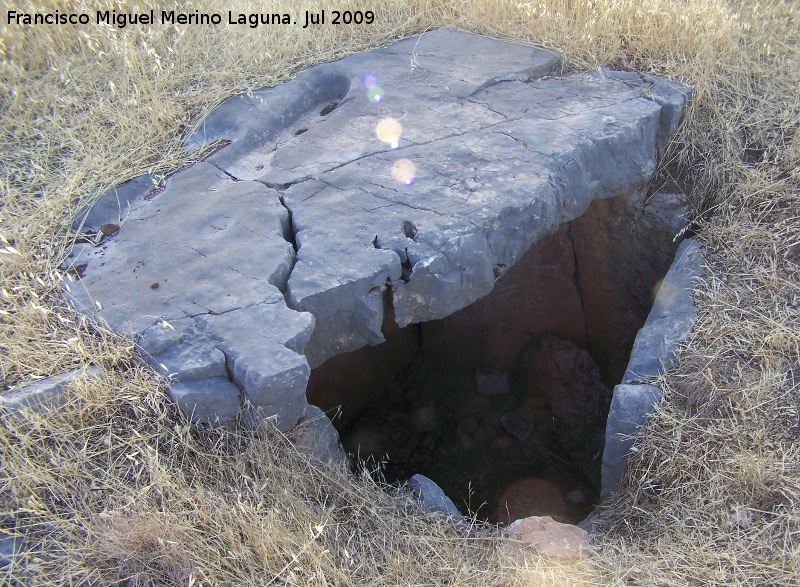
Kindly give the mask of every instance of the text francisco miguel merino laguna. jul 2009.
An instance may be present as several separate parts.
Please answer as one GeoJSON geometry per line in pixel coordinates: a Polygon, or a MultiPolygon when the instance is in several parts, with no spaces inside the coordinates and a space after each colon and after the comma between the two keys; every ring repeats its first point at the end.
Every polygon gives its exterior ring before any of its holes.
{"type": "Polygon", "coordinates": [[[263,25],[294,25],[301,24],[303,28],[316,25],[361,24],[372,24],[376,18],[373,11],[332,10],[316,12],[305,11],[298,19],[287,13],[241,13],[234,11],[228,11],[224,14],[218,13],[203,13],[196,11],[188,13],[171,10],[151,10],[139,13],[130,13],[108,10],[91,13],[70,13],[57,11],[48,13],[29,13],[12,10],[6,10],[6,25],[85,25],[92,24],[113,26],[122,29],[129,25],[226,25],[243,25],[253,28],[263,25]]]}

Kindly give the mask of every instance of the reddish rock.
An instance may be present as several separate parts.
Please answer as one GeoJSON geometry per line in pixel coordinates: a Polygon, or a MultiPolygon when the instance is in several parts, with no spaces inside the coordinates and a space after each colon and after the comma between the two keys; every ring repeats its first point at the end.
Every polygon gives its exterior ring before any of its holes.
{"type": "Polygon", "coordinates": [[[540,517],[534,516],[514,522],[505,532],[509,540],[503,545],[504,554],[521,562],[537,555],[557,560],[574,560],[588,558],[592,553],[588,534],[582,529],[576,526],[557,522],[548,516],[540,517]]]}

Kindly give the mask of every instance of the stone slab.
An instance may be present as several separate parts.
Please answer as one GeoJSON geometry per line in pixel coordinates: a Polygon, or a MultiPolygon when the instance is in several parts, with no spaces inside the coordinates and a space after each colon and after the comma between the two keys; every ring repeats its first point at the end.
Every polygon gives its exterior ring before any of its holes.
{"type": "Polygon", "coordinates": [[[97,366],[86,366],[50,377],[9,391],[0,395],[0,406],[4,412],[11,414],[20,414],[27,410],[38,412],[57,408],[64,405],[67,401],[66,391],[71,383],[84,377],[98,377],[102,374],[97,366]]]}
{"type": "Polygon", "coordinates": [[[657,375],[673,361],[679,344],[687,338],[697,319],[697,309],[691,300],[691,291],[696,279],[702,275],[703,270],[701,249],[699,243],[691,238],[683,241],[678,248],[673,262],[660,285],[653,305],[644,326],[638,331],[622,383],[630,383],[646,379],[657,375]]]}
{"type": "Polygon", "coordinates": [[[71,263],[86,266],[82,279],[70,284],[68,295],[78,308],[106,321],[116,331],[136,338],[156,368],[163,364],[175,380],[175,398],[193,398],[196,413],[232,418],[233,402],[229,387],[207,384],[222,395],[186,391],[177,385],[202,388],[202,381],[221,382],[219,352],[224,355],[226,377],[241,393],[240,404],[278,418],[279,426],[288,429],[304,414],[308,370],[336,355],[384,341],[384,329],[413,323],[444,317],[490,293],[498,276],[517,261],[533,242],[582,213],[592,201],[645,187],[655,169],[660,136],[672,129],[661,105],[678,100],[667,86],[652,100],[651,83],[599,78],[591,75],[546,76],[560,59],[557,54],[530,47],[447,30],[435,31],[309,69],[283,85],[229,98],[205,119],[186,146],[194,150],[222,140],[228,145],[198,164],[169,178],[162,192],[143,197],[107,195],[111,208],[100,214],[115,212],[118,231],[104,231],[98,246],[77,247],[71,263]],[[175,325],[176,335],[150,330],[160,323],[175,325]]]}
{"type": "Polygon", "coordinates": [[[601,501],[619,488],[626,470],[627,457],[638,429],[645,423],[647,416],[662,397],[662,392],[657,386],[641,384],[622,384],[615,386],[606,429],[606,437],[601,470],[601,501]]]}
{"type": "Polygon", "coordinates": [[[68,296],[76,306],[108,323],[115,331],[137,338],[144,358],[162,375],[173,379],[172,397],[198,421],[234,422],[240,407],[239,386],[258,408],[261,401],[270,410],[284,400],[264,396],[263,387],[290,386],[292,399],[279,420],[281,429],[288,430],[302,413],[309,369],[302,351],[313,326],[313,316],[286,308],[282,291],[294,264],[289,214],[280,202],[280,194],[258,182],[237,182],[209,163],[200,163],[168,179],[164,191],[149,200],[135,200],[118,233],[104,240],[98,247],[84,246],[78,249],[72,263],[88,265],[83,278],[68,284],[68,296]],[[241,358],[234,349],[258,343],[261,331],[267,332],[270,346],[241,358]],[[269,357],[283,355],[283,370],[269,357]],[[262,387],[261,392],[246,388],[258,381],[262,387]]]}
{"type": "Polygon", "coordinates": [[[679,345],[687,338],[697,319],[697,309],[691,300],[691,290],[696,279],[701,276],[703,271],[701,246],[693,239],[686,239],[679,246],[674,260],[659,289],[653,306],[645,324],[638,332],[625,376],[622,383],[614,388],[606,426],[605,443],[601,472],[601,499],[604,499],[619,488],[625,473],[628,455],[635,435],[662,397],[662,391],[656,386],[637,382],[656,376],[672,363],[679,345]]]}

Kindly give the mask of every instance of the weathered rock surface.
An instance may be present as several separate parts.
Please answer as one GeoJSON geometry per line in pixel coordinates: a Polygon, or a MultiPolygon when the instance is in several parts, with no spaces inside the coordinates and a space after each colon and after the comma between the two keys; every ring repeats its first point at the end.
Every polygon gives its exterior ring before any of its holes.
{"type": "Polygon", "coordinates": [[[340,442],[339,436],[327,415],[318,407],[308,404],[297,426],[292,432],[292,439],[296,447],[301,451],[315,459],[333,465],[340,464],[346,461],[346,456],[340,442]]]}
{"type": "Polygon", "coordinates": [[[38,381],[10,391],[0,395],[0,406],[4,412],[11,414],[19,414],[26,410],[37,412],[57,408],[64,405],[67,401],[66,391],[71,383],[84,377],[100,377],[100,370],[95,365],[76,369],[38,381]]]}
{"type": "Polygon", "coordinates": [[[530,557],[541,556],[556,560],[574,560],[587,558],[592,555],[588,534],[582,529],[576,526],[557,522],[548,516],[539,517],[535,516],[519,520],[510,525],[505,532],[509,539],[502,547],[507,556],[515,558],[521,562],[530,557]]]}
{"type": "Polygon", "coordinates": [[[458,522],[465,522],[455,505],[452,501],[436,483],[427,477],[419,474],[414,474],[407,483],[408,488],[414,493],[426,509],[451,517],[458,522]]]}
{"type": "Polygon", "coordinates": [[[629,383],[655,376],[673,361],[679,344],[687,338],[697,319],[697,309],[692,302],[690,294],[696,279],[702,275],[702,256],[699,243],[693,239],[685,239],[676,252],[674,261],[659,287],[654,304],[643,327],[639,330],[634,343],[627,369],[621,382],[629,383]]]}
{"type": "Polygon", "coordinates": [[[198,165],[170,177],[163,192],[149,194],[150,199],[106,198],[114,217],[87,216],[86,225],[118,224],[98,247],[76,248],[75,265],[87,264],[83,279],[70,285],[72,300],[108,322],[114,330],[140,339],[144,351],[163,374],[174,373],[173,397],[199,421],[231,421],[241,404],[277,418],[279,426],[287,430],[303,415],[309,370],[333,356],[385,340],[385,290],[391,292],[389,308],[400,326],[447,316],[490,292],[496,280],[539,238],[580,215],[594,199],[634,192],[646,186],[655,168],[658,150],[678,119],[688,90],[628,73],[623,81],[593,74],[546,78],[559,57],[541,50],[450,31],[437,31],[310,69],[287,84],[228,99],[208,117],[188,144],[193,149],[221,139],[231,143],[198,165]],[[152,328],[174,328],[175,334],[150,332],[152,328]]]}
{"type": "Polygon", "coordinates": [[[557,59],[554,55],[515,44],[500,47],[491,41],[441,30],[368,54],[357,55],[303,74],[291,85],[228,101],[209,117],[195,144],[218,139],[232,140],[233,144],[208,160],[232,175],[284,188],[284,203],[292,212],[299,259],[289,281],[288,298],[294,308],[312,312],[318,323],[306,352],[312,367],[337,354],[383,341],[380,293],[391,279],[397,323],[404,325],[445,316],[490,292],[498,272],[514,263],[535,239],[580,214],[592,199],[625,193],[645,184],[654,169],[662,107],[642,94],[652,84],[579,76],[526,83],[529,78],[546,73],[557,59]],[[403,125],[394,151],[375,138],[377,123],[391,117],[403,125]],[[380,103],[370,102],[358,81],[372,73],[384,91],[380,103]],[[402,159],[413,163],[417,172],[400,181],[392,177],[392,168],[402,159]],[[279,120],[272,105],[279,99],[291,105],[279,120]],[[452,56],[472,54],[470,62],[452,56]],[[457,70],[456,62],[470,64],[457,70]]]}
{"type": "Polygon", "coordinates": [[[132,179],[109,190],[102,194],[90,207],[78,211],[73,222],[74,231],[98,232],[101,226],[108,224],[115,224],[119,225],[126,221],[132,204],[137,200],[145,198],[156,189],[164,178],[160,176],[144,175],[132,179]]]}
{"type": "Polygon", "coordinates": [[[697,310],[690,297],[694,281],[702,275],[702,256],[699,244],[693,239],[685,239],[679,247],[674,260],[659,289],[656,300],[644,326],[637,335],[626,374],[623,383],[614,388],[605,434],[605,446],[603,454],[601,500],[619,488],[626,469],[626,459],[633,442],[633,436],[662,397],[662,391],[656,386],[635,382],[658,374],[673,361],[678,345],[687,338],[697,318],[697,310]]]}
{"type": "Polygon", "coordinates": [[[294,262],[294,250],[289,240],[290,220],[277,192],[257,182],[237,182],[210,164],[200,163],[172,177],[155,199],[134,201],[119,233],[98,247],[84,246],[77,250],[74,264],[89,264],[83,279],[70,285],[69,295],[78,306],[106,320],[114,330],[137,338],[144,356],[162,375],[172,377],[171,396],[198,422],[232,422],[240,411],[240,387],[252,405],[278,417],[278,426],[287,431],[300,418],[306,405],[304,393],[310,370],[302,351],[314,326],[313,316],[287,309],[282,293],[294,262]]]}

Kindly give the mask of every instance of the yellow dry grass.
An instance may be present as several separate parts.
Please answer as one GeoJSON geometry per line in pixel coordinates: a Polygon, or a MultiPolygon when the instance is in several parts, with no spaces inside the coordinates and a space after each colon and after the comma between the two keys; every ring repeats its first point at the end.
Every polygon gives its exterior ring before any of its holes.
{"type": "MultiPolygon", "coordinates": [[[[0,236],[0,376],[5,389],[88,363],[100,366],[105,378],[76,384],[69,405],[43,417],[3,418],[0,430],[0,532],[23,532],[33,547],[30,556],[0,572],[5,583],[21,585],[800,585],[800,287],[800,178],[798,8],[788,0],[547,0],[525,1],[382,0],[380,5],[349,1],[338,6],[376,11],[375,25],[320,28],[311,34],[297,27],[81,27],[18,27],[0,24],[0,236]],[[69,225],[78,208],[109,187],[146,171],[169,172],[192,163],[200,154],[185,154],[181,142],[207,112],[231,93],[280,82],[301,68],[428,29],[450,27],[562,49],[567,67],[625,66],[673,76],[694,83],[697,95],[660,175],[687,187],[707,252],[708,271],[695,292],[702,317],[675,367],[659,381],[668,397],[638,442],[626,487],[611,500],[602,516],[596,556],[588,563],[517,568],[496,553],[496,540],[480,535],[467,539],[400,496],[387,493],[367,476],[310,466],[280,435],[267,431],[253,439],[223,431],[192,431],[165,399],[158,381],[138,363],[132,343],[76,316],[58,295],[58,269],[70,240],[69,225]]],[[[22,12],[144,10],[149,4],[47,1],[7,5],[22,12]]],[[[212,0],[171,4],[176,10],[259,12],[264,3],[238,0],[230,6],[212,0]]],[[[289,0],[275,4],[291,14],[333,8],[326,2],[289,0]]]]}

